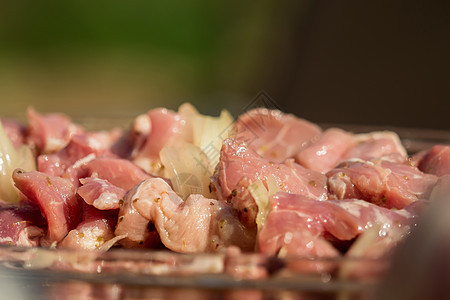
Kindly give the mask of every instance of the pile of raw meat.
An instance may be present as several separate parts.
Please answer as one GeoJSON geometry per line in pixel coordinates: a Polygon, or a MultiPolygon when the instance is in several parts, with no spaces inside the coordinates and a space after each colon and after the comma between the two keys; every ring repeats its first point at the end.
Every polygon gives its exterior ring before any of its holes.
{"type": "Polygon", "coordinates": [[[24,125],[12,120],[2,120],[0,159],[1,176],[0,243],[8,245],[107,250],[113,248],[167,249],[178,252],[198,253],[223,251],[230,248],[244,252],[256,252],[281,257],[297,256],[313,258],[334,258],[354,254],[360,257],[377,258],[387,255],[409,234],[422,211],[426,208],[432,190],[442,176],[450,173],[450,146],[439,145],[417,154],[409,155],[394,132],[374,132],[358,135],[336,128],[323,129],[308,121],[279,111],[262,108],[247,111],[234,120],[226,112],[216,118],[201,115],[187,103],[176,112],[159,107],[137,117],[127,129],[116,128],[104,131],[89,131],[62,114],[40,114],[30,108],[27,113],[28,122],[24,125]],[[365,235],[365,244],[354,248],[365,235]]]}

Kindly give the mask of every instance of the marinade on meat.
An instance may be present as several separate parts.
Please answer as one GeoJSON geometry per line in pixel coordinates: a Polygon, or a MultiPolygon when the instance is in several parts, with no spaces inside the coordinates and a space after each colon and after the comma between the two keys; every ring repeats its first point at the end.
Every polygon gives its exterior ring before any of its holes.
{"type": "Polygon", "coordinates": [[[307,195],[318,200],[324,200],[327,198],[326,181],[326,176],[315,171],[309,170],[297,164],[292,160],[288,160],[282,163],[276,163],[260,156],[243,142],[233,139],[228,139],[223,142],[220,161],[218,167],[217,181],[219,188],[222,197],[226,199],[231,197],[241,181],[246,178],[251,181],[260,180],[265,183],[270,175],[272,176],[281,190],[291,193],[307,195]]]}
{"type": "Polygon", "coordinates": [[[83,211],[82,220],[75,229],[71,230],[61,242],[58,246],[60,248],[94,250],[99,249],[108,241],[114,238],[114,230],[117,220],[117,212],[111,211],[101,211],[92,206],[86,204],[82,204],[83,211]]]}
{"type": "Polygon", "coordinates": [[[290,160],[280,163],[272,162],[261,156],[247,146],[244,142],[233,139],[229,139],[224,141],[221,151],[221,155],[216,175],[217,191],[220,197],[224,199],[230,199],[233,206],[238,212],[241,220],[245,223],[247,227],[255,227],[255,218],[258,211],[254,200],[247,190],[251,183],[260,180],[267,188],[267,180],[272,177],[280,189],[287,192],[295,194],[307,195],[318,200],[323,200],[327,199],[326,176],[313,170],[309,170],[290,160]]]}
{"type": "Polygon", "coordinates": [[[295,158],[298,163],[307,168],[318,172],[325,173],[333,168],[341,161],[343,156],[348,149],[352,147],[355,143],[353,135],[350,133],[338,128],[331,128],[326,130],[319,136],[317,140],[297,153],[295,158]]]}

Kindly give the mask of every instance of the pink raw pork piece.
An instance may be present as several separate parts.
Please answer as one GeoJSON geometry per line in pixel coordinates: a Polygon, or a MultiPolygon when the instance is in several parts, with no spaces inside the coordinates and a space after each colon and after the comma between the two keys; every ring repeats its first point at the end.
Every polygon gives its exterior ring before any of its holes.
{"type": "Polygon", "coordinates": [[[166,247],[176,252],[192,252],[196,253],[217,251],[233,245],[247,251],[253,250],[255,241],[255,231],[248,231],[238,220],[230,205],[224,202],[213,199],[208,199],[201,195],[190,195],[184,202],[171,188],[164,180],[157,178],[144,180],[127,194],[125,202],[130,204],[145,218],[153,223],[160,236],[161,240],[166,247]]]}
{"type": "Polygon", "coordinates": [[[81,220],[81,208],[75,194],[75,188],[69,180],[62,178],[35,171],[27,172],[16,168],[13,174],[13,179],[17,188],[26,196],[28,200],[39,206],[42,215],[47,222],[48,226],[47,236],[40,242],[45,245],[49,245],[54,242],[60,242],[66,236],[68,232],[76,227],[81,220]]]}
{"type": "Polygon", "coordinates": [[[437,175],[437,176],[450,175],[450,146],[444,145],[435,145],[431,149],[425,153],[418,166],[420,170],[426,173],[437,175]]]}
{"type": "Polygon", "coordinates": [[[0,244],[14,245],[16,246],[25,247],[38,246],[39,244],[40,238],[44,236],[45,232],[43,228],[46,226],[46,222],[42,217],[38,208],[29,205],[25,205],[21,207],[6,204],[0,206],[0,244]]]}
{"type": "Polygon", "coordinates": [[[157,108],[149,111],[146,115],[142,115],[136,118],[131,134],[135,143],[133,151],[131,155],[131,160],[149,173],[157,173],[161,167],[159,153],[164,146],[168,146],[176,144],[183,140],[185,133],[186,122],[179,114],[164,108],[157,108]]]}
{"type": "Polygon", "coordinates": [[[95,250],[99,249],[108,241],[114,238],[114,230],[117,220],[117,213],[101,211],[87,204],[83,204],[83,213],[82,220],[75,229],[71,230],[58,246],[61,248],[76,249],[95,250]]]}
{"type": "Polygon", "coordinates": [[[384,207],[401,209],[415,201],[428,199],[431,191],[437,181],[437,176],[429,174],[425,174],[415,167],[405,163],[399,163],[382,160],[371,161],[351,160],[341,164],[337,167],[327,173],[328,179],[328,186],[331,199],[350,199],[355,198],[365,200],[384,207]]]}
{"type": "Polygon", "coordinates": [[[257,108],[240,115],[236,123],[236,139],[246,142],[248,147],[268,160],[274,162],[282,162],[292,157],[318,137],[321,132],[320,127],[308,121],[298,118],[291,114],[285,114],[277,110],[271,110],[264,108],[257,108]]]}
{"type": "Polygon", "coordinates": [[[318,200],[323,200],[327,199],[327,180],[326,176],[317,172],[306,169],[293,161],[292,159],[287,160],[283,163],[274,163],[260,156],[253,150],[248,147],[245,142],[234,139],[226,139],[222,145],[221,154],[216,176],[217,187],[220,200],[221,199],[231,200],[233,207],[238,213],[240,220],[249,228],[254,228],[256,225],[255,220],[258,209],[255,201],[252,196],[248,191],[249,185],[259,179],[264,185],[268,186],[268,180],[273,180],[281,190],[291,193],[300,194],[308,196],[318,200]]]}
{"type": "Polygon", "coordinates": [[[80,168],[84,176],[81,177],[97,177],[106,180],[113,185],[128,191],[138,183],[143,180],[154,177],[146,172],[130,161],[125,159],[106,157],[101,157],[89,161],[80,168]]]}
{"type": "Polygon", "coordinates": [[[87,135],[74,135],[66,146],[57,152],[52,154],[46,154],[38,156],[38,170],[53,176],[64,176],[68,169],[78,162],[82,162],[82,160],[89,160],[108,153],[104,148],[95,143],[92,143],[87,135]]]}
{"type": "Polygon", "coordinates": [[[397,134],[388,131],[354,135],[341,129],[335,128],[330,128],[323,132],[316,141],[298,153],[295,157],[297,162],[309,169],[323,173],[328,172],[341,162],[344,161],[357,158],[363,160],[368,160],[378,158],[385,158],[392,161],[405,162],[407,158],[406,150],[403,147],[397,134]]]}
{"type": "Polygon", "coordinates": [[[160,238],[153,222],[147,218],[144,217],[135,209],[133,201],[130,195],[136,187],[126,194],[124,200],[119,202],[119,211],[117,225],[114,232],[116,236],[126,236],[118,242],[125,248],[157,248],[161,243],[160,238]]]}
{"type": "Polygon", "coordinates": [[[346,152],[342,158],[342,160],[357,158],[364,160],[370,160],[375,158],[390,157],[391,161],[393,159],[396,161],[401,162],[405,161],[407,157],[407,153],[401,142],[399,137],[396,133],[389,131],[382,131],[380,132],[373,132],[365,134],[356,134],[354,137],[356,143],[346,152]]]}
{"type": "Polygon", "coordinates": [[[98,178],[92,177],[88,177],[84,178],[81,178],[80,181],[82,185],[77,189],[77,193],[87,204],[91,205],[100,210],[104,210],[119,209],[120,205],[119,204],[123,199],[126,192],[125,190],[112,184],[106,180],[98,178]]]}
{"type": "Polygon", "coordinates": [[[295,157],[296,161],[304,167],[318,172],[325,173],[335,167],[341,160],[347,150],[352,147],[355,143],[353,135],[341,129],[335,128],[330,128],[323,132],[316,141],[299,152],[295,157]]]}
{"type": "Polygon", "coordinates": [[[64,147],[69,141],[72,135],[84,133],[84,129],[80,126],[75,124],[65,115],[55,113],[42,115],[32,109],[28,109],[27,113],[28,121],[28,130],[27,141],[38,150],[38,153],[44,154],[56,152],[64,147]]]}
{"type": "Polygon", "coordinates": [[[291,193],[305,195],[319,200],[323,200],[327,199],[326,178],[324,175],[317,172],[306,169],[293,161],[289,160],[283,163],[274,163],[260,156],[253,150],[248,147],[245,143],[235,139],[226,139],[222,146],[220,159],[217,176],[217,180],[223,198],[227,199],[232,196],[233,190],[237,188],[243,179],[247,179],[251,181],[261,180],[265,184],[270,176],[272,176],[281,190],[291,193]]]}
{"type": "Polygon", "coordinates": [[[332,241],[348,241],[352,240],[371,227],[378,225],[384,231],[379,234],[385,234],[394,227],[412,226],[413,218],[417,216],[419,206],[413,206],[400,210],[391,210],[374,205],[365,201],[352,199],[337,201],[318,201],[301,195],[297,195],[280,192],[271,197],[272,210],[269,214],[266,222],[258,237],[259,252],[274,255],[281,251],[284,256],[319,257],[335,257],[340,256],[339,251],[333,246],[332,241]]]}

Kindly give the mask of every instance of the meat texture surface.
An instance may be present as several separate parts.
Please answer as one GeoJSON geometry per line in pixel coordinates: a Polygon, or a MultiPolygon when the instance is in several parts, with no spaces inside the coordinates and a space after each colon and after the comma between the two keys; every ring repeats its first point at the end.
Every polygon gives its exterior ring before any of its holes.
{"type": "Polygon", "coordinates": [[[236,139],[246,142],[249,147],[257,153],[272,162],[282,162],[292,157],[318,137],[321,132],[320,127],[306,120],[297,117],[291,114],[285,114],[280,111],[263,108],[258,108],[246,112],[239,117],[236,123],[236,139]]]}
{"type": "Polygon", "coordinates": [[[356,199],[336,201],[331,200],[319,201],[300,195],[289,194],[280,192],[271,197],[271,203],[272,209],[265,224],[258,237],[259,252],[273,255],[279,253],[286,256],[317,257],[335,257],[340,256],[339,251],[333,246],[332,241],[348,241],[352,240],[373,226],[381,227],[379,234],[384,235],[394,227],[412,226],[418,210],[416,205],[400,210],[391,210],[360,200],[356,199]]]}
{"type": "Polygon", "coordinates": [[[355,143],[353,135],[339,128],[330,128],[323,132],[316,141],[296,154],[295,158],[298,163],[307,168],[318,172],[325,173],[335,167],[342,159],[344,155],[355,143]]]}
{"type": "Polygon", "coordinates": [[[103,148],[94,143],[91,143],[87,135],[74,135],[65,147],[55,153],[49,154],[43,154],[38,157],[38,170],[53,176],[67,176],[66,171],[72,166],[78,162],[82,163],[81,159],[88,160],[85,158],[91,159],[106,154],[106,149],[103,148]]]}
{"type": "Polygon", "coordinates": [[[232,197],[233,190],[237,188],[243,179],[247,179],[251,181],[259,180],[266,184],[269,177],[273,177],[281,190],[291,193],[306,195],[319,200],[323,200],[327,199],[326,178],[323,174],[304,168],[292,160],[285,161],[284,163],[274,163],[260,156],[243,142],[233,139],[226,139],[222,145],[221,154],[217,176],[217,181],[219,185],[222,197],[226,199],[232,197]]]}
{"type": "Polygon", "coordinates": [[[71,230],[58,246],[59,248],[94,250],[100,249],[106,242],[114,238],[114,230],[117,220],[117,213],[101,211],[87,204],[83,204],[83,213],[82,220],[75,229],[71,230]]]}
{"type": "Polygon", "coordinates": [[[147,114],[136,118],[133,127],[132,136],[135,136],[134,140],[135,146],[132,152],[131,157],[132,161],[145,170],[150,173],[160,174],[159,173],[162,166],[159,157],[159,153],[164,146],[174,145],[183,140],[183,137],[185,133],[186,122],[181,115],[177,113],[164,108],[151,109],[147,114]]]}
{"type": "Polygon", "coordinates": [[[49,245],[55,242],[60,242],[66,236],[68,232],[76,227],[79,223],[81,219],[81,209],[78,201],[75,195],[75,188],[69,180],[59,177],[50,175],[36,171],[26,172],[17,168],[13,174],[13,179],[18,189],[33,203],[38,206],[48,225],[48,230],[46,235],[40,243],[44,245],[49,245]]]}
{"type": "Polygon", "coordinates": [[[450,146],[444,145],[435,145],[430,150],[425,153],[420,162],[418,166],[420,170],[426,173],[433,174],[439,176],[450,175],[450,146]]]}
{"type": "Polygon", "coordinates": [[[143,180],[154,177],[147,173],[139,167],[130,161],[125,159],[106,157],[101,157],[89,161],[79,169],[81,169],[84,177],[97,177],[106,180],[110,183],[127,191],[134,187],[138,183],[143,180]]]}
{"type": "Polygon", "coordinates": [[[27,112],[28,123],[27,134],[27,142],[37,149],[38,153],[44,154],[56,152],[64,147],[69,141],[73,134],[78,134],[86,132],[81,126],[72,122],[71,119],[64,115],[55,113],[41,115],[31,108],[27,112]]]}
{"type": "Polygon", "coordinates": [[[106,180],[98,178],[92,177],[87,177],[85,178],[81,178],[80,181],[82,185],[77,189],[77,193],[87,204],[91,205],[100,210],[104,210],[119,209],[120,205],[119,204],[123,199],[126,192],[125,190],[110,183],[106,180]]]}
{"type": "Polygon", "coordinates": [[[214,252],[232,245],[237,246],[246,251],[253,250],[255,239],[255,232],[247,230],[239,221],[232,209],[227,203],[206,198],[201,195],[191,195],[184,202],[163,179],[156,178],[143,181],[127,194],[126,202],[131,203],[142,216],[153,223],[157,230],[164,245],[173,251],[197,253],[204,252],[214,252]]]}
{"type": "Polygon", "coordinates": [[[0,244],[4,244],[25,247],[38,246],[40,242],[40,238],[44,236],[45,233],[44,228],[46,224],[40,213],[39,209],[33,206],[25,205],[21,207],[12,205],[0,205],[0,244]]]}
{"type": "Polygon", "coordinates": [[[338,128],[331,128],[326,130],[320,135],[316,141],[298,153],[295,157],[297,162],[309,169],[324,173],[328,172],[341,162],[352,159],[370,160],[378,158],[383,158],[398,162],[405,162],[407,158],[407,153],[396,133],[388,131],[374,132],[363,134],[353,134],[338,128]]]}
{"type": "Polygon", "coordinates": [[[160,245],[160,237],[152,221],[142,216],[135,208],[131,194],[134,191],[130,191],[125,197],[123,202],[119,203],[120,208],[119,212],[117,225],[114,232],[116,236],[126,236],[118,242],[125,248],[154,248],[160,245]]]}
{"type": "Polygon", "coordinates": [[[351,160],[341,164],[336,168],[327,173],[330,198],[340,199],[362,199],[384,207],[401,209],[415,201],[420,200],[427,200],[433,187],[436,183],[437,179],[436,175],[426,174],[422,172],[415,167],[405,163],[399,163],[382,160],[371,161],[351,160]]]}
{"type": "Polygon", "coordinates": [[[255,220],[258,209],[252,195],[248,191],[249,185],[258,180],[262,182],[267,187],[269,181],[273,181],[281,190],[291,193],[306,195],[318,200],[323,200],[327,199],[327,188],[326,184],[327,180],[326,176],[313,170],[309,170],[301,166],[290,159],[282,163],[278,163],[272,162],[259,155],[253,150],[248,147],[246,143],[235,139],[228,139],[223,142],[216,176],[219,198],[227,200],[231,200],[233,207],[238,213],[240,219],[248,228],[252,228],[256,226],[255,220]]]}
{"type": "Polygon", "coordinates": [[[374,132],[363,134],[356,134],[354,137],[354,145],[346,152],[342,158],[342,160],[346,160],[356,158],[367,160],[389,156],[393,157],[400,162],[405,160],[407,156],[407,153],[401,142],[399,136],[395,133],[391,131],[382,131],[378,132],[374,132]]]}

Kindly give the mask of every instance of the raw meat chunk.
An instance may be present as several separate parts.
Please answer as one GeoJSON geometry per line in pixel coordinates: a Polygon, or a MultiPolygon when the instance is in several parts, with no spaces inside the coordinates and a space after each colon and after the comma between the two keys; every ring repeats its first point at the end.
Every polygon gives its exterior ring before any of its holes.
{"type": "Polygon", "coordinates": [[[319,172],[325,173],[335,167],[342,159],[345,152],[355,144],[355,141],[353,135],[339,128],[330,128],[323,132],[316,141],[298,153],[295,157],[296,161],[306,168],[319,172]]]}
{"type": "Polygon", "coordinates": [[[415,167],[405,163],[397,163],[383,160],[371,161],[351,160],[341,164],[336,168],[327,173],[330,198],[340,199],[338,200],[356,198],[365,200],[384,207],[401,209],[415,201],[420,200],[427,200],[431,191],[437,180],[436,176],[423,173],[415,167]]]}
{"type": "Polygon", "coordinates": [[[41,237],[45,235],[44,227],[46,226],[46,222],[42,217],[38,208],[28,205],[20,207],[11,205],[0,205],[0,244],[5,244],[23,247],[39,246],[41,237]]]}
{"type": "Polygon", "coordinates": [[[208,199],[201,195],[190,195],[184,202],[163,179],[155,178],[143,181],[127,194],[126,202],[130,202],[141,215],[154,224],[164,245],[171,250],[179,252],[212,252],[220,250],[232,245],[237,246],[248,252],[254,248],[255,232],[247,230],[238,220],[229,204],[213,199],[208,199]]]}
{"type": "Polygon", "coordinates": [[[45,154],[56,152],[66,146],[73,134],[77,134],[84,133],[84,129],[80,126],[75,124],[65,115],[55,113],[42,115],[30,108],[27,112],[28,123],[27,134],[27,141],[37,149],[38,153],[45,154]]]}
{"type": "Polygon", "coordinates": [[[282,162],[292,157],[318,137],[321,131],[319,126],[303,119],[298,118],[291,114],[285,114],[280,111],[263,108],[257,108],[240,115],[236,123],[236,139],[246,142],[249,148],[269,160],[275,162],[282,162]]]}
{"type": "Polygon", "coordinates": [[[126,192],[125,190],[110,183],[106,180],[98,178],[90,177],[82,178],[79,181],[83,184],[77,189],[77,193],[87,204],[91,205],[100,210],[104,210],[119,209],[119,204],[123,199],[126,192]]]}
{"type": "Polygon", "coordinates": [[[48,225],[47,235],[43,239],[41,243],[48,246],[54,242],[60,242],[66,236],[68,232],[76,227],[81,220],[81,209],[78,201],[75,195],[75,189],[72,183],[68,180],[63,178],[50,175],[36,171],[28,172],[18,169],[13,172],[13,179],[18,189],[32,202],[39,206],[41,213],[46,220],[48,225]]]}
{"type": "Polygon", "coordinates": [[[430,151],[426,152],[418,165],[419,169],[426,173],[437,175],[437,176],[450,175],[450,146],[442,145],[437,145],[432,147],[430,151]]]}

